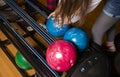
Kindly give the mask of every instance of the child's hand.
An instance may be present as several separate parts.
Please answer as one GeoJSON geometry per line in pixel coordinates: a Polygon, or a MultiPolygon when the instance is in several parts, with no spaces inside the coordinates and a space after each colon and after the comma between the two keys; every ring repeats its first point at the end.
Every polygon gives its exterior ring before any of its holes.
{"type": "Polygon", "coordinates": [[[63,19],[63,23],[62,24],[62,19],[60,15],[56,18],[55,17],[55,12],[52,12],[48,17],[49,19],[52,15],[53,16],[52,19],[53,20],[55,25],[61,25],[62,28],[63,25],[70,24],[69,22],[68,24],[68,18],[67,17],[63,19]]]}

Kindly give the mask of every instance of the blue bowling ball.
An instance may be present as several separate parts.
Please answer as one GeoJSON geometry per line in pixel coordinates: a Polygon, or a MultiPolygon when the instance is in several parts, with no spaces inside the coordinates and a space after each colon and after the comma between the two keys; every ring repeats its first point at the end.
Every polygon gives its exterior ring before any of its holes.
{"type": "Polygon", "coordinates": [[[58,24],[56,25],[54,24],[55,20],[52,20],[52,16],[53,17],[52,15],[48,20],[47,18],[46,27],[47,29],[50,34],[56,37],[57,35],[57,37],[64,36],[65,32],[71,27],[68,25],[64,25],[61,27],[59,26],[62,26],[58,24]]]}
{"type": "Polygon", "coordinates": [[[89,40],[87,32],[83,29],[81,28],[74,27],[70,29],[66,32],[64,36],[64,40],[66,40],[72,43],[76,46],[76,49],[80,52],[82,52],[87,48],[89,40]]]}

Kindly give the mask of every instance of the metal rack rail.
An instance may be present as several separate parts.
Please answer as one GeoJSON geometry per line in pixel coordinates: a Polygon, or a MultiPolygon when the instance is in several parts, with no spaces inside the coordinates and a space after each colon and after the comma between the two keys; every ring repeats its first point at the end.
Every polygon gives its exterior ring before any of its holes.
{"type": "MultiPolygon", "coordinates": [[[[36,71],[39,76],[48,77],[60,77],[59,73],[58,73],[50,68],[45,59],[30,45],[20,33],[15,29],[13,27],[7,19],[1,15],[0,16],[0,22],[2,25],[0,27],[1,29],[5,34],[12,42],[20,51],[23,55],[28,61],[36,71]],[[4,23],[6,24],[3,24],[4,23]]],[[[6,3],[15,11],[21,16],[21,18],[25,20],[38,34],[48,42],[49,45],[52,42],[56,40],[54,37],[53,37],[42,27],[31,17],[22,9],[12,0],[5,0],[6,3]]]]}

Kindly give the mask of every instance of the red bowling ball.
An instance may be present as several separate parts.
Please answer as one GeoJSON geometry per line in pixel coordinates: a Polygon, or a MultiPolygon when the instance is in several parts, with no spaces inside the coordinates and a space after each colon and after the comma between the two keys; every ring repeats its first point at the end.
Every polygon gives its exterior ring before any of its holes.
{"type": "Polygon", "coordinates": [[[50,67],[55,70],[59,72],[63,72],[68,70],[75,64],[77,55],[76,53],[76,49],[75,48],[70,42],[63,40],[58,40],[54,42],[49,45],[47,50],[46,53],[46,59],[50,67]]]}

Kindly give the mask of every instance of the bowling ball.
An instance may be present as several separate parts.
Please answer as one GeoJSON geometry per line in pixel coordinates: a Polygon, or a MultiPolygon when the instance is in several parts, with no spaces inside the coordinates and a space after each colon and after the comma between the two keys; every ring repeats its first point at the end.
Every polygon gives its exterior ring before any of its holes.
{"type": "Polygon", "coordinates": [[[65,33],[64,38],[64,40],[66,40],[74,44],[78,50],[80,52],[84,51],[88,45],[89,40],[87,32],[83,29],[81,28],[74,27],[70,29],[65,33]]]}
{"type": "Polygon", "coordinates": [[[54,36],[56,37],[60,37],[64,35],[65,33],[70,27],[69,25],[64,25],[61,27],[62,26],[58,24],[54,24],[55,20],[52,20],[53,16],[51,16],[51,17],[47,19],[46,23],[46,27],[49,33],[54,36]]]}
{"type": "Polygon", "coordinates": [[[15,56],[15,61],[19,68],[26,70],[28,70],[32,69],[32,67],[22,55],[20,52],[17,52],[15,56]]]}
{"type": "Polygon", "coordinates": [[[117,51],[120,52],[120,33],[116,35],[114,41],[115,46],[117,51]]]}
{"type": "Polygon", "coordinates": [[[75,48],[72,44],[72,43],[69,42],[64,40],[58,40],[54,42],[49,45],[46,52],[46,60],[50,67],[55,70],[59,72],[63,72],[68,70],[75,64],[77,55],[76,53],[76,49],[75,48]]]}

